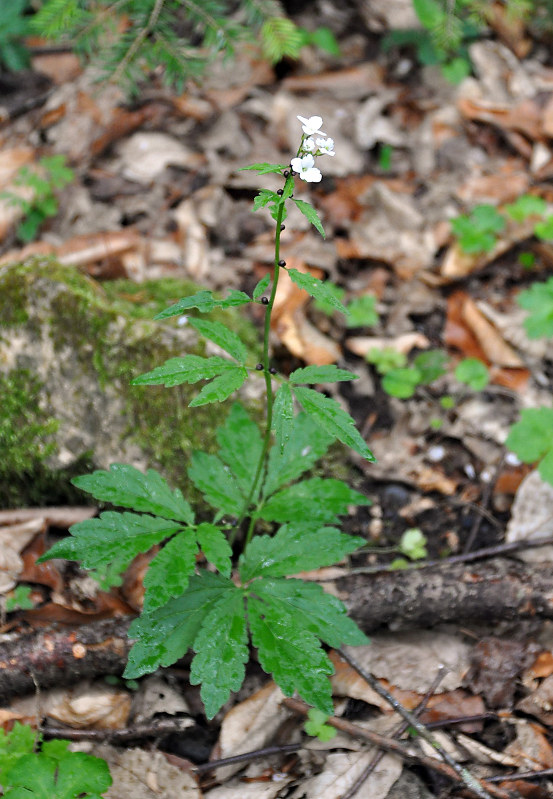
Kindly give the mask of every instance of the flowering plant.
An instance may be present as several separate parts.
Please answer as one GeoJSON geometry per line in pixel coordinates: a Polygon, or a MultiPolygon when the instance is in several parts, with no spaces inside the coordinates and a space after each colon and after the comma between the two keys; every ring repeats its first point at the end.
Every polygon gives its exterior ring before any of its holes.
{"type": "Polygon", "coordinates": [[[233,290],[223,299],[206,290],[183,298],[156,316],[160,320],[186,315],[198,334],[215,343],[225,355],[187,355],[171,359],[133,380],[134,385],[204,384],[188,407],[225,401],[249,379],[260,375],[265,382],[266,414],[262,431],[239,403],[233,404],[222,427],[217,431],[218,453],[193,452],[187,476],[212,510],[194,509],[178,489],[171,489],[163,477],[151,468],[145,474],[132,466],[120,464],[74,479],[74,484],[100,500],[128,510],[106,510],[97,518],[72,525],[71,536],[55,544],[40,560],[63,556],[103,574],[104,584],[114,584],[135,555],[155,550],[145,580],[144,612],[131,624],[129,635],[134,641],[124,675],[132,679],[174,663],[192,647],[191,684],[199,684],[208,717],[212,717],[243,682],[251,638],[261,664],[288,696],[296,692],[327,715],[333,711],[329,675],[334,671],[323,644],[335,647],[367,643],[366,636],[347,615],[343,604],[316,584],[292,576],[335,563],[365,544],[365,539],[344,534],[337,525],[352,504],[370,504],[367,498],[336,478],[304,477],[336,438],[370,461],[374,458],[351,418],[335,400],[308,386],[355,379],[357,375],[333,365],[301,367],[285,377],[271,363],[269,335],[279,276],[284,269],[298,287],[347,314],[345,307],[323,281],[287,266],[280,252],[287,203],[291,200],[323,236],[324,230],[314,207],[293,196],[295,174],[307,182],[318,182],[322,176],[313,159],[333,152],[333,139],[311,138],[323,135],[321,117],[299,118],[304,135],[290,166],[262,163],[245,168],[261,174],[281,174],[285,184],[277,191],[262,189],[254,199],[254,212],[266,206],[275,222],[274,269],[259,281],[251,295],[233,290]],[[250,363],[247,348],[235,332],[218,321],[201,317],[211,310],[257,303],[264,307],[263,356],[259,364],[250,363]]]}

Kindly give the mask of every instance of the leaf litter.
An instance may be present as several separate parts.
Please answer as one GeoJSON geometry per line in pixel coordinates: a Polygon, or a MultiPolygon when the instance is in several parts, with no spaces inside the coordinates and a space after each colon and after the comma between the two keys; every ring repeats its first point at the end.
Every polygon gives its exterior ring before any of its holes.
{"type": "MultiPolygon", "coordinates": [[[[480,546],[501,541],[508,517],[506,542],[547,533],[552,499],[536,471],[522,480],[513,505],[512,465],[500,460],[507,431],[521,407],[551,406],[551,348],[532,349],[527,338],[514,336],[517,288],[535,279],[516,260],[523,247],[537,256],[536,279],[546,276],[553,262],[546,243],[535,243],[532,221],[509,224],[489,254],[464,254],[451,234],[448,220],[482,202],[501,207],[530,190],[551,204],[553,80],[548,66],[527,52],[527,33],[502,20],[492,25],[504,42],[484,40],[469,48],[475,72],[456,89],[444,83],[435,70],[416,68],[411,54],[404,55],[415,76],[409,83],[401,79],[401,58],[380,53],[371,61],[359,55],[358,44],[413,14],[410,2],[360,4],[343,12],[372,30],[343,40],[344,57],[328,66],[319,54],[306,52],[284,79],[243,53],[232,71],[219,68],[203,89],[190,86],[182,96],[168,98],[157,91],[135,110],[126,109],[117,88],[96,93],[87,74],[60,64],[50,73],[56,85],[40,111],[4,126],[0,188],[9,187],[18,166],[38,161],[38,136],[52,153],[64,153],[79,172],[78,182],[37,242],[22,250],[12,234],[19,214],[3,204],[0,208],[0,237],[4,261],[46,251],[102,280],[123,275],[138,281],[158,276],[191,277],[207,288],[247,290],[252,271],[266,270],[271,261],[270,223],[251,216],[244,194],[258,187],[248,172],[236,172],[246,161],[281,160],[292,140],[290,121],[297,114],[323,114],[337,143],[328,186],[316,201],[332,234],[322,243],[298,211],[292,209],[285,241],[288,266],[344,286],[347,300],[380,268],[388,276],[379,296],[379,322],[350,336],[340,316],[323,317],[293,282],[281,282],[273,337],[291,371],[301,366],[331,364],[369,370],[361,361],[372,347],[393,347],[408,356],[435,346],[447,347],[454,358],[477,356],[489,366],[493,381],[485,397],[466,397],[433,429],[440,391],[401,402],[382,393],[377,375],[369,373],[372,394],[359,395],[357,387],[340,388],[335,398],[348,405],[367,430],[379,463],[363,472],[362,489],[381,507],[379,545],[395,545],[408,524],[420,523],[433,555],[445,557],[462,549],[468,528],[476,523],[475,501],[499,523],[495,526],[483,518],[477,540],[480,546]],[[405,512],[418,496],[431,501],[407,520],[405,512]],[[486,504],[487,468],[495,468],[497,479],[486,504]],[[392,147],[388,171],[378,161],[384,145],[392,147]],[[443,459],[428,458],[436,445],[445,448],[443,459]],[[448,497],[459,503],[454,514],[448,497]]],[[[416,706],[443,662],[449,669],[428,708],[456,703],[456,715],[478,715],[470,701],[478,698],[480,710],[492,707],[487,691],[466,676],[471,637],[448,629],[412,634],[401,631],[376,636],[366,665],[409,705],[416,706]]],[[[370,754],[334,752],[314,765],[278,755],[236,778],[243,765],[226,766],[215,773],[220,786],[201,789],[189,774],[180,786],[186,796],[341,796],[367,762],[370,754]]],[[[544,724],[506,717],[504,734],[489,721],[475,732],[485,757],[524,769],[547,768],[551,763],[550,675],[539,676],[525,697],[515,676],[506,676],[503,704],[544,724]]],[[[212,757],[221,758],[282,742],[302,739],[271,683],[226,711],[212,757]]],[[[50,521],[26,521],[28,538],[17,521],[3,522],[5,593],[23,579],[43,584],[26,563],[24,549],[50,521]]],[[[138,764],[120,760],[116,774],[140,772],[143,787],[121,788],[113,797],[175,795],[164,784],[162,757],[138,750],[138,764]]],[[[349,713],[389,713],[382,700],[339,669],[334,679],[336,694],[348,697],[349,713]]],[[[356,795],[391,796],[402,767],[388,754],[356,795]]],[[[79,601],[54,595],[43,619],[65,603],[84,621],[91,610],[109,606],[101,592],[79,601]]],[[[531,653],[535,629],[503,623],[495,634],[520,637],[522,652],[531,653]]],[[[516,557],[548,558],[550,550],[535,549],[516,557]]],[[[470,748],[468,739],[452,733],[456,751],[470,748]]],[[[443,393],[458,389],[449,374],[443,380],[443,393]]],[[[351,523],[367,532],[368,512],[351,523]]],[[[46,593],[60,578],[43,576],[46,593]]],[[[478,640],[491,631],[475,628],[470,635],[478,640]]],[[[188,687],[189,706],[194,706],[196,689],[188,687]]],[[[124,598],[109,612],[122,613],[124,598]]],[[[541,658],[553,651],[545,642],[541,658]]]]}

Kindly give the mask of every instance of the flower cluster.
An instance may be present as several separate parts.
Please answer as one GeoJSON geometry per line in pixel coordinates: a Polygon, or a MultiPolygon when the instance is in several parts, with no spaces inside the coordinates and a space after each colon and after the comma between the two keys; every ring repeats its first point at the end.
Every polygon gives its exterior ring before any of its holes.
{"type": "Polygon", "coordinates": [[[322,155],[334,156],[334,141],[326,135],[321,129],[324,120],[319,116],[314,116],[307,118],[297,115],[302,125],[303,134],[297,157],[291,160],[291,166],[294,172],[298,173],[300,178],[308,182],[321,182],[322,174],[315,164],[314,157],[322,155]],[[314,135],[319,137],[314,139],[314,135]]]}

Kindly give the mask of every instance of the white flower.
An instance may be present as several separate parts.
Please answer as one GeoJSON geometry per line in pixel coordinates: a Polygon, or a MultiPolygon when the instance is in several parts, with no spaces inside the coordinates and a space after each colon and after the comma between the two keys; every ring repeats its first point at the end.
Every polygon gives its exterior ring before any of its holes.
{"type": "Polygon", "coordinates": [[[301,157],[296,157],[291,160],[291,164],[293,171],[299,173],[299,177],[307,182],[320,182],[322,178],[322,175],[319,169],[314,166],[314,159],[311,154],[307,154],[301,157]]]}
{"type": "Polygon", "coordinates": [[[320,129],[323,123],[323,119],[319,116],[313,116],[309,118],[305,118],[298,115],[297,117],[302,124],[302,129],[305,135],[310,136],[317,134],[325,136],[327,135],[322,131],[320,129]]]}
{"type": "Polygon", "coordinates": [[[320,155],[327,154],[333,156],[335,155],[334,148],[334,140],[331,138],[323,139],[319,138],[315,141],[320,155]]]}
{"type": "Polygon", "coordinates": [[[312,138],[308,138],[304,140],[301,148],[304,153],[314,152],[317,148],[315,142],[312,138]]]}

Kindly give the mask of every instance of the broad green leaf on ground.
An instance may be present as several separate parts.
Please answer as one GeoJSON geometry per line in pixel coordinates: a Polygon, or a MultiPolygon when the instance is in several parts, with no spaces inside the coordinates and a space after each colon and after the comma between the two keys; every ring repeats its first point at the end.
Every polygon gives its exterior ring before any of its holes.
{"type": "Polygon", "coordinates": [[[206,357],[194,355],[188,355],[181,357],[176,357],[169,359],[162,365],[133,379],[130,385],[162,385],[170,387],[186,383],[193,384],[203,379],[210,379],[222,374],[227,370],[235,368],[235,364],[229,360],[218,356],[206,357]]]}
{"type": "Polygon", "coordinates": [[[196,539],[200,548],[208,562],[214,565],[221,574],[226,577],[230,576],[232,564],[232,550],[223,531],[218,527],[208,522],[203,522],[196,528],[196,539]]]}
{"type": "Polygon", "coordinates": [[[225,577],[202,570],[199,574],[191,576],[186,592],[181,596],[171,600],[164,606],[150,613],[144,612],[132,622],[128,634],[130,639],[137,639],[130,651],[127,666],[124,673],[125,678],[135,678],[154,671],[161,666],[167,667],[180,659],[193,644],[205,618],[216,604],[227,596],[233,596],[236,589],[233,583],[225,577]]]}
{"type": "Polygon", "coordinates": [[[504,206],[504,211],[514,220],[518,222],[522,222],[530,216],[541,216],[545,214],[547,210],[547,203],[543,198],[535,195],[526,194],[519,197],[514,203],[504,206]]]}
{"type": "Polygon", "coordinates": [[[264,601],[251,595],[248,599],[248,614],[253,644],[257,647],[259,661],[264,671],[272,674],[275,681],[287,696],[291,696],[296,690],[303,699],[329,715],[333,713],[331,684],[327,676],[333,673],[333,666],[316,637],[308,633],[300,625],[290,625],[289,618],[283,619],[280,615],[280,607],[264,598],[264,601]]]}
{"type": "Polygon", "coordinates": [[[376,460],[357,429],[353,420],[349,414],[341,408],[337,402],[312,389],[301,387],[295,387],[294,392],[298,401],[306,412],[322,427],[330,434],[357,452],[363,457],[370,461],[376,460]]]}
{"type": "Polygon", "coordinates": [[[390,395],[402,399],[406,399],[413,396],[417,388],[422,383],[422,374],[416,367],[406,367],[404,368],[395,368],[387,371],[382,380],[382,388],[390,395]]]}
{"type": "Polygon", "coordinates": [[[190,310],[195,308],[204,313],[211,311],[216,308],[228,308],[243,305],[251,302],[250,296],[241,291],[231,290],[225,299],[216,298],[211,291],[203,290],[193,295],[183,298],[173,305],[165,309],[153,318],[157,320],[168,318],[174,316],[186,314],[190,310]]]}
{"type": "Polygon", "coordinates": [[[199,452],[194,452],[191,459],[191,464],[188,470],[188,477],[200,491],[208,503],[215,508],[231,515],[239,515],[242,509],[244,498],[235,479],[222,461],[215,455],[199,452]]]}
{"type": "Polygon", "coordinates": [[[339,515],[347,514],[349,505],[366,505],[371,503],[367,497],[352,489],[345,483],[339,480],[314,477],[295,484],[276,493],[268,499],[255,515],[268,521],[286,522],[291,521],[297,522],[336,523],[339,515]]]}
{"type": "Polygon", "coordinates": [[[267,474],[264,486],[264,497],[269,496],[280,487],[287,484],[296,479],[313,466],[327,451],[334,438],[323,429],[305,412],[301,412],[293,419],[289,432],[289,437],[282,452],[277,444],[270,449],[267,474]]]}
{"type": "Polygon", "coordinates": [[[347,615],[347,609],[339,599],[324,591],[322,587],[316,583],[295,579],[269,578],[255,582],[255,595],[268,602],[278,609],[283,619],[287,617],[293,626],[298,626],[333,647],[366,645],[370,640],[347,615]]]}
{"type": "Polygon", "coordinates": [[[325,723],[328,720],[329,716],[316,708],[310,708],[308,712],[308,719],[304,725],[304,729],[307,734],[311,736],[316,737],[323,742],[327,742],[336,736],[337,730],[331,726],[325,723]]]}
{"type": "Polygon", "coordinates": [[[520,306],[529,312],[529,316],[524,320],[524,326],[528,335],[532,339],[543,337],[553,337],[553,277],[551,277],[545,282],[537,282],[532,284],[529,289],[523,291],[518,295],[517,300],[520,306]]]}
{"type": "Polygon", "coordinates": [[[39,558],[37,562],[55,558],[80,561],[84,568],[91,569],[101,568],[117,561],[123,569],[139,553],[147,552],[151,547],[176,533],[182,528],[182,524],[162,518],[126,512],[122,513],[107,511],[100,514],[99,518],[90,519],[73,525],[70,529],[71,535],[59,541],[46,553],[39,558]]]}
{"type": "Polygon", "coordinates": [[[285,165],[273,164],[266,162],[261,162],[263,163],[258,163],[248,166],[240,168],[239,171],[257,171],[259,175],[267,174],[272,173],[281,173],[284,169],[289,169],[289,165],[285,165]]]}
{"type": "Polygon", "coordinates": [[[12,731],[7,732],[0,726],[0,784],[6,784],[4,777],[7,772],[23,755],[33,753],[37,739],[37,732],[29,726],[22,724],[18,721],[15,721],[12,731]]]}
{"type": "Polygon", "coordinates": [[[300,211],[317,230],[324,239],[325,237],[325,233],[324,228],[315,208],[310,203],[297,199],[292,199],[300,211]]]}
{"type": "Polygon", "coordinates": [[[189,407],[195,407],[215,402],[222,402],[241,387],[249,375],[245,367],[238,366],[230,369],[204,386],[197,396],[189,403],[189,407]]]}
{"type": "Polygon", "coordinates": [[[198,550],[195,533],[192,529],[187,529],[174,536],[153,558],[144,579],[145,596],[144,601],[144,610],[149,612],[163,606],[172,598],[177,597],[183,594],[194,572],[198,550]]]}
{"type": "Polygon", "coordinates": [[[29,754],[22,757],[12,768],[5,779],[4,786],[12,786],[3,794],[8,799],[70,799],[96,797],[108,790],[112,782],[108,766],[105,760],[80,752],[66,752],[64,757],[55,759],[47,755],[48,747],[45,752],[29,754]]]}
{"type": "Polygon", "coordinates": [[[282,453],[285,445],[289,438],[293,419],[293,397],[288,383],[283,383],[278,388],[274,399],[272,419],[272,428],[275,434],[276,448],[282,453]]]}
{"type": "Polygon", "coordinates": [[[460,361],[457,365],[454,372],[456,379],[465,384],[475,391],[480,391],[488,385],[490,377],[488,368],[480,359],[469,357],[460,361]]]}
{"type": "Polygon", "coordinates": [[[82,475],[71,480],[75,486],[89,493],[99,500],[139,511],[148,512],[166,518],[185,522],[190,525],[194,523],[194,513],[179,489],[171,490],[165,479],[153,469],[149,469],[145,474],[131,465],[114,463],[109,467],[109,471],[98,470],[89,475],[82,475]]]}
{"type": "Polygon", "coordinates": [[[375,308],[376,304],[376,297],[371,294],[366,294],[355,298],[347,305],[349,315],[347,319],[347,327],[369,327],[375,325],[378,321],[379,317],[375,308]]]}
{"type": "Polygon", "coordinates": [[[247,582],[258,577],[282,577],[296,574],[300,572],[334,564],[366,543],[365,539],[345,534],[333,527],[320,527],[304,524],[283,524],[274,536],[258,535],[252,539],[239,560],[239,571],[242,582],[247,582]]]}
{"type": "Polygon", "coordinates": [[[268,273],[258,282],[253,291],[253,299],[258,300],[261,296],[265,292],[269,285],[271,281],[271,275],[268,273]]]}
{"type": "Polygon", "coordinates": [[[347,309],[331,290],[329,290],[325,283],[312,275],[308,273],[301,272],[293,268],[286,270],[293,282],[300,288],[306,291],[309,295],[330,305],[335,309],[347,315],[347,309]]]}
{"type": "Polygon", "coordinates": [[[233,403],[224,425],[218,429],[216,435],[219,446],[219,456],[230,469],[238,484],[244,496],[248,496],[252,486],[263,445],[258,425],[250,419],[249,415],[241,404],[233,403]]]}
{"type": "Polygon", "coordinates": [[[442,350],[428,350],[417,355],[414,360],[414,367],[421,373],[421,382],[426,383],[431,383],[447,372],[448,355],[442,350]]]}
{"type": "Polygon", "coordinates": [[[201,683],[201,697],[205,707],[207,717],[211,719],[228,699],[231,691],[236,691],[241,687],[245,676],[245,664],[249,658],[248,641],[243,590],[235,588],[233,593],[226,594],[223,602],[219,602],[203,620],[202,628],[195,640],[193,647],[196,653],[191,666],[190,681],[193,686],[201,683]]]}
{"type": "Polygon", "coordinates": [[[290,383],[295,384],[306,384],[325,383],[354,380],[359,376],[353,373],[348,370],[340,369],[333,364],[320,366],[309,366],[298,369],[291,373],[289,377],[290,383]]]}
{"type": "Polygon", "coordinates": [[[244,364],[247,357],[247,348],[236,333],[220,322],[196,318],[189,318],[189,324],[194,328],[203,336],[216,344],[240,363],[244,364]]]}
{"type": "Polygon", "coordinates": [[[539,460],[538,470],[543,480],[553,485],[553,408],[543,407],[522,410],[520,420],[511,427],[505,446],[512,451],[525,463],[531,463],[539,460]]]}

